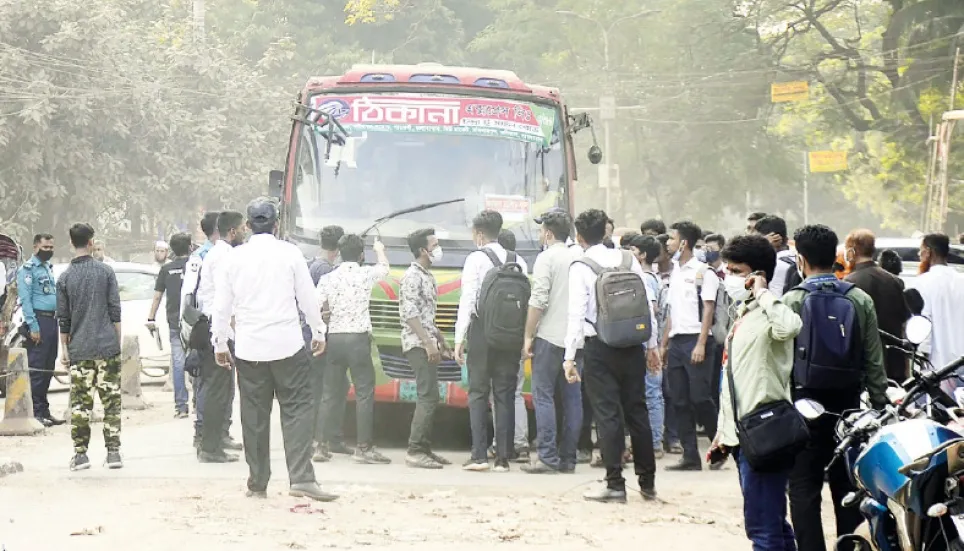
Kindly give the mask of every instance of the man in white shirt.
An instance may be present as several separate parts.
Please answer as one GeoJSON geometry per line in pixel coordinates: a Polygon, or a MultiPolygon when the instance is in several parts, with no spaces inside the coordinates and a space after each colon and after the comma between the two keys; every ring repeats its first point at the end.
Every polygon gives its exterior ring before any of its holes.
{"type": "Polygon", "coordinates": [[[247,206],[248,226],[253,234],[249,242],[229,251],[217,271],[213,333],[217,366],[228,373],[232,367],[232,353],[229,349],[229,340],[234,340],[241,398],[242,431],[249,471],[247,485],[249,497],[265,498],[270,474],[270,427],[273,402],[276,396],[281,410],[282,429],[290,483],[289,495],[330,502],[338,497],[321,490],[317,483],[311,462],[314,421],[309,358],[301,329],[299,310],[303,312],[312,333],[311,347],[314,353],[321,355],[325,346],[325,328],[304,257],[296,246],[276,239],[274,235],[278,224],[278,208],[270,198],[258,198],[247,206]]]}
{"type": "Polygon", "coordinates": [[[357,448],[352,457],[353,461],[364,464],[387,464],[392,462],[373,447],[375,373],[372,358],[372,327],[369,308],[373,286],[389,275],[389,262],[382,242],[375,240],[373,248],[378,260],[375,266],[363,266],[365,242],[358,235],[346,234],[338,241],[342,262],[339,267],[320,278],[317,288],[318,302],[322,307],[327,303],[331,315],[328,328],[327,364],[323,387],[322,417],[324,421],[323,442],[315,456],[315,461],[330,459],[330,445],[340,432],[336,423],[343,417],[334,414],[338,408],[345,409],[346,376],[349,371],[355,391],[357,434],[357,448]]]}
{"type": "Polygon", "coordinates": [[[697,422],[705,428],[708,434],[716,435],[717,412],[713,393],[714,375],[720,373],[715,367],[715,351],[708,341],[720,282],[713,270],[694,256],[694,245],[701,235],[701,229],[693,222],[684,221],[672,224],[668,244],[670,252],[679,253],[679,258],[670,277],[669,296],[669,314],[664,331],[663,350],[667,358],[667,375],[671,397],[670,401],[676,412],[677,429],[683,450],[682,460],[678,464],[669,466],[667,470],[682,471],[702,470],[702,463],[698,446],[696,428],[697,422]]]}
{"type": "MultiPolygon", "coordinates": [[[[198,457],[201,462],[212,463],[238,462],[238,456],[224,453],[226,449],[241,449],[241,445],[234,442],[228,433],[231,412],[235,394],[235,374],[233,366],[226,369],[217,364],[213,347],[213,333],[210,340],[212,347],[206,346],[199,350],[201,366],[201,376],[204,381],[204,395],[201,430],[201,439],[198,457]]],[[[215,295],[219,274],[225,259],[233,248],[243,244],[246,237],[244,215],[236,211],[223,211],[218,218],[218,230],[220,238],[207,253],[200,267],[197,297],[198,307],[207,318],[211,329],[218,321],[215,306],[215,295]]]]}
{"type": "MultiPolygon", "coordinates": [[[[659,366],[655,311],[649,309],[651,334],[646,346],[612,347],[597,337],[596,325],[598,307],[595,287],[598,276],[588,264],[576,260],[570,267],[568,286],[568,314],[563,368],[569,383],[581,380],[575,361],[578,349],[584,344],[584,364],[582,377],[590,399],[606,473],[606,487],[586,492],[583,498],[593,501],[626,503],[625,479],[622,474],[626,427],[630,435],[635,470],[644,500],[656,499],[655,482],[656,467],[651,429],[645,395],[646,366],[659,366]]],[[[607,248],[603,243],[606,233],[607,214],[597,209],[590,209],[580,214],[575,221],[577,240],[585,249],[584,259],[597,263],[603,269],[621,267],[628,256],[630,269],[644,281],[641,266],[628,250],[607,248]]],[[[656,299],[644,283],[645,295],[638,298],[653,303],[656,299]]]]}
{"type": "Polygon", "coordinates": [[[506,251],[497,241],[502,228],[503,218],[497,211],[484,210],[473,219],[473,236],[479,250],[468,254],[462,272],[461,293],[456,323],[455,358],[459,364],[466,364],[466,348],[469,350],[467,365],[469,376],[469,410],[473,445],[471,458],[463,465],[463,470],[480,472],[489,470],[487,451],[488,399],[491,390],[493,399],[496,421],[496,456],[495,468],[497,472],[508,472],[508,462],[513,450],[515,416],[514,401],[522,350],[501,350],[488,346],[482,323],[476,323],[478,311],[477,307],[483,281],[490,270],[495,268],[490,252],[503,264],[510,261],[510,253],[524,273],[528,271],[524,259],[506,251]]]}
{"type": "Polygon", "coordinates": [[[790,249],[786,222],[781,218],[770,214],[756,221],[753,232],[767,238],[777,253],[774,275],[768,283],[768,288],[773,295],[779,299],[785,293],[803,282],[796,271],[796,254],[794,250],[790,249]]]}
{"type": "MultiPolygon", "coordinates": [[[[924,235],[920,248],[921,274],[913,280],[912,285],[920,294],[925,304],[921,314],[932,321],[933,328],[930,340],[930,358],[935,368],[941,368],[964,355],[964,279],[964,275],[948,265],[947,260],[950,253],[950,241],[948,235],[937,233],[924,235]]],[[[944,383],[948,386],[960,386],[956,384],[951,385],[944,383]]]]}

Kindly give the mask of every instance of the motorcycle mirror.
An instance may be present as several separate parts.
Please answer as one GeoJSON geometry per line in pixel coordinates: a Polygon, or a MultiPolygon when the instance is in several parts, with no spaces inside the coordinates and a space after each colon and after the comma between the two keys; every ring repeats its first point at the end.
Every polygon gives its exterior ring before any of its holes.
{"type": "Polygon", "coordinates": [[[905,333],[908,341],[916,345],[920,345],[929,337],[932,330],[932,322],[923,316],[912,316],[906,324],[905,333]]]}
{"type": "Polygon", "coordinates": [[[589,150],[588,157],[591,163],[595,165],[599,164],[601,162],[603,155],[601,148],[596,145],[592,145],[589,150]]]}
{"type": "Polygon", "coordinates": [[[826,410],[822,404],[813,400],[807,399],[800,399],[795,402],[794,405],[798,412],[807,420],[814,420],[820,417],[826,413],[826,410]]]}

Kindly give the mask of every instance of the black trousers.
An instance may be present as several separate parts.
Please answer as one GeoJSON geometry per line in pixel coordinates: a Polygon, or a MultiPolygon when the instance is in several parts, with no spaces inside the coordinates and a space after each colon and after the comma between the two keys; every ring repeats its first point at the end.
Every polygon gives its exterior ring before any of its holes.
{"type": "Polygon", "coordinates": [[[625,480],[622,474],[622,460],[625,449],[625,432],[627,426],[633,450],[634,467],[641,489],[654,489],[656,467],[652,435],[645,395],[646,354],[644,347],[612,348],[596,338],[588,338],[585,345],[583,379],[592,405],[603,462],[605,466],[607,487],[616,490],[625,490],[625,480]]]}
{"type": "Polygon", "coordinates": [[[430,365],[426,350],[422,348],[416,348],[404,353],[415,374],[417,394],[416,404],[411,426],[408,451],[409,454],[415,454],[431,452],[431,438],[435,412],[440,402],[440,396],[438,382],[438,365],[430,365]]]}
{"type": "Polygon", "coordinates": [[[201,426],[201,450],[208,453],[221,453],[223,449],[223,442],[229,426],[229,415],[233,395],[234,377],[234,369],[220,366],[216,362],[214,348],[209,346],[199,352],[201,359],[201,376],[204,380],[202,409],[203,419],[201,426]]]}
{"type": "Polygon", "coordinates": [[[331,443],[342,434],[341,426],[347,398],[347,375],[350,371],[355,393],[357,433],[357,443],[359,448],[366,449],[373,445],[375,371],[372,359],[371,336],[368,332],[363,334],[329,334],[326,353],[328,357],[324,382],[324,395],[323,402],[324,428],[323,433],[324,441],[331,443]]]}
{"type": "Polygon", "coordinates": [[[699,364],[692,364],[691,353],[698,339],[698,335],[677,335],[670,339],[668,355],[668,369],[669,387],[672,397],[671,401],[676,413],[676,426],[683,452],[683,461],[689,463],[701,463],[696,430],[697,423],[703,426],[709,435],[715,435],[717,430],[717,410],[713,395],[713,382],[714,374],[719,372],[712,367],[715,361],[715,353],[713,344],[707,342],[705,360],[699,364]]]}
{"type": "MultiPolygon", "coordinates": [[[[310,355],[313,402],[313,412],[315,421],[314,428],[314,440],[319,444],[324,442],[325,412],[323,405],[324,393],[324,382],[329,365],[327,353],[319,356],[310,355]]],[[[344,401],[341,407],[336,407],[332,413],[332,423],[335,427],[335,432],[331,443],[344,444],[344,433],[343,429],[345,410],[344,401]]],[[[345,377],[343,388],[343,395],[348,396],[349,384],[345,377]]]]}
{"type": "Polygon", "coordinates": [[[248,490],[265,491],[270,477],[270,425],[273,402],[276,396],[279,403],[286,460],[290,483],[294,484],[315,482],[315,474],[311,462],[313,429],[314,425],[309,354],[303,349],[292,357],[273,361],[253,362],[237,358],[240,394],[240,408],[245,459],[249,467],[248,490]]]}
{"type": "Polygon", "coordinates": [[[59,340],[59,332],[57,322],[51,313],[38,311],[36,315],[40,331],[40,344],[35,344],[29,336],[25,340],[25,346],[27,353],[34,417],[39,418],[50,417],[51,413],[49,407],[47,396],[53,373],[57,363],[59,340]]]}
{"type": "Polygon", "coordinates": [[[499,460],[508,460],[514,451],[515,395],[521,358],[521,350],[501,350],[490,348],[486,342],[481,323],[472,323],[468,331],[467,340],[467,364],[469,384],[469,408],[472,439],[472,459],[476,461],[486,461],[489,442],[488,424],[489,420],[489,396],[491,391],[495,412],[495,431],[496,455],[499,460]]]}
{"type": "Polygon", "coordinates": [[[592,427],[593,419],[591,402],[587,394],[586,385],[582,384],[580,389],[581,393],[583,413],[582,417],[581,428],[577,448],[580,451],[591,453],[593,449],[592,432],[592,427]]]}

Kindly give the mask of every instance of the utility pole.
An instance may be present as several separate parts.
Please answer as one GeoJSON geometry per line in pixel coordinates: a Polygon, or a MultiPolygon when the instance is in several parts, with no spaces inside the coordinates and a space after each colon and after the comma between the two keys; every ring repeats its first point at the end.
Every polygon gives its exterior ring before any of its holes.
{"type": "Polygon", "coordinates": [[[206,13],[205,0],[193,0],[194,39],[197,45],[203,44],[205,40],[205,15],[206,13]]]}
{"type": "Polygon", "coordinates": [[[809,193],[808,170],[808,154],[806,150],[803,153],[803,218],[804,225],[809,225],[809,193]]]}

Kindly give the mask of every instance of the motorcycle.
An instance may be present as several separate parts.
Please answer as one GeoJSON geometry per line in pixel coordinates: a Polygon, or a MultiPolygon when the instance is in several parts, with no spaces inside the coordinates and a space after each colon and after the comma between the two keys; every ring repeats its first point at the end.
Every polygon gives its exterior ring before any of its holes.
{"type": "MultiPolygon", "coordinates": [[[[938,370],[916,371],[904,386],[905,394],[883,410],[865,409],[843,413],[836,426],[838,444],[831,462],[844,461],[856,491],[844,497],[842,504],[848,507],[858,507],[866,521],[867,535],[851,534],[840,536],[835,547],[838,551],[852,547],[859,551],[964,551],[964,499],[959,488],[964,480],[964,431],[947,426],[961,417],[957,404],[941,390],[941,382],[957,376],[955,372],[964,364],[963,357],[938,370]]],[[[929,336],[932,324],[924,318],[916,317],[907,323],[907,343],[917,346],[929,336]]],[[[822,405],[811,400],[800,400],[795,404],[802,415],[811,420],[827,414],[822,405]]]]}

